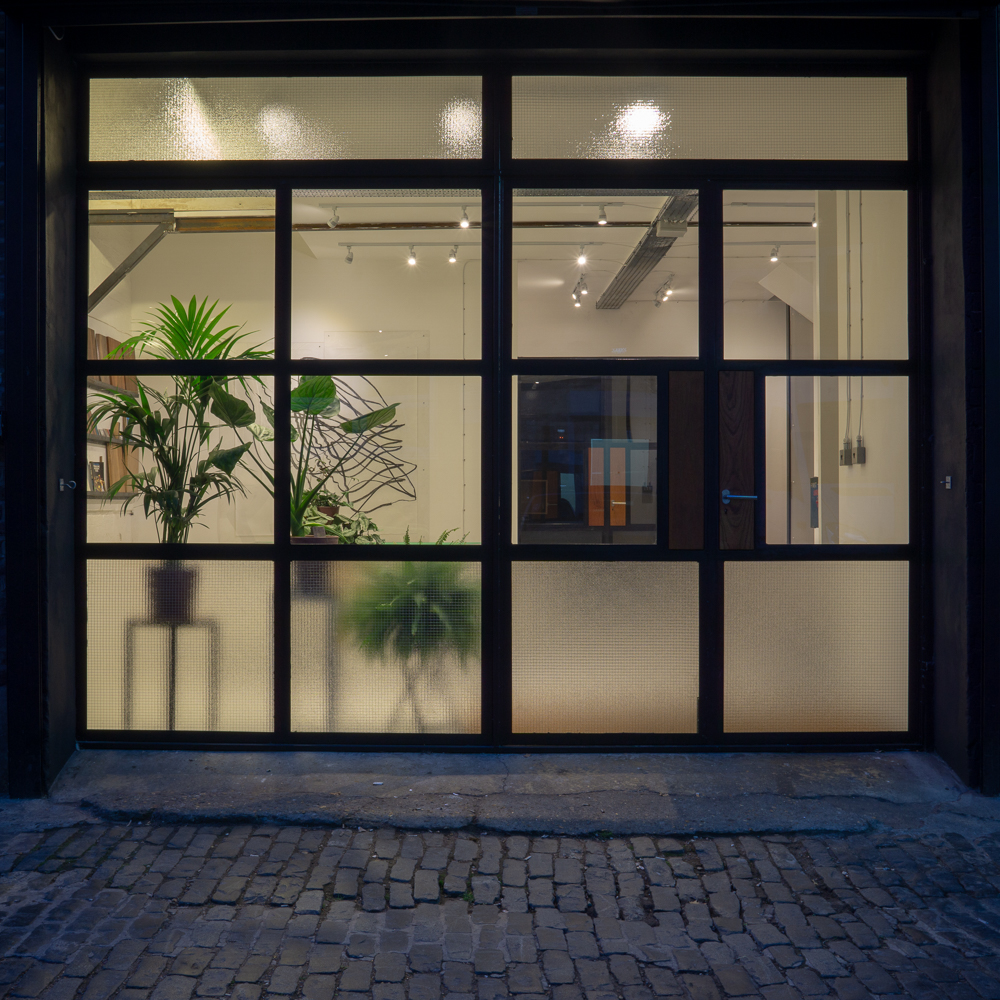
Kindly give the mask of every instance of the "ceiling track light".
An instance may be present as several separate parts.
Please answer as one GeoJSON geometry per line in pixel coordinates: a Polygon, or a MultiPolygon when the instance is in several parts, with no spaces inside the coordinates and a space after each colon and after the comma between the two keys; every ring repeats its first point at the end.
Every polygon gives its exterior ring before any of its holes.
{"type": "Polygon", "coordinates": [[[770,262],[774,263],[778,262],[779,258],[779,251],[780,245],[775,245],[772,249],[770,255],[770,262]]]}
{"type": "Polygon", "coordinates": [[[347,253],[345,257],[345,263],[349,264],[353,263],[354,256],[352,248],[349,244],[347,247],[347,253]]]}
{"type": "Polygon", "coordinates": [[[458,251],[457,246],[451,249],[448,256],[448,263],[455,263],[457,260],[457,253],[458,251]]]}
{"type": "Polygon", "coordinates": [[[408,264],[412,266],[416,265],[417,260],[413,244],[409,248],[409,255],[407,261],[408,264]]]}
{"type": "Polygon", "coordinates": [[[461,219],[459,224],[461,228],[465,229],[469,228],[470,224],[466,208],[466,206],[462,206],[463,211],[461,219]]]}
{"type": "Polygon", "coordinates": [[[608,220],[606,214],[605,207],[603,204],[599,206],[598,220],[597,218],[598,225],[602,226],[607,225],[608,220]]]}
{"type": "Polygon", "coordinates": [[[579,255],[577,259],[577,263],[582,266],[587,264],[587,259],[586,253],[584,245],[580,245],[580,251],[579,255]]]}
{"type": "Polygon", "coordinates": [[[812,228],[818,228],[818,224],[816,214],[814,211],[813,214],[811,224],[812,228]]]}
{"type": "Polygon", "coordinates": [[[328,228],[332,229],[336,228],[340,221],[336,205],[333,208],[333,215],[327,220],[327,224],[328,228]]]}
{"type": "Polygon", "coordinates": [[[586,276],[582,274],[578,284],[578,288],[581,295],[588,295],[588,290],[586,282],[586,276]]]}

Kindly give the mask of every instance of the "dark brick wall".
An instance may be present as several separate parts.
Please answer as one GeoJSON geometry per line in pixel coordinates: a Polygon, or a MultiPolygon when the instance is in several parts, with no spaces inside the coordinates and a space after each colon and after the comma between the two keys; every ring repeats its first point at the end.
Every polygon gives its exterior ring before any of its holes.
{"type": "MultiPolygon", "coordinates": [[[[5,426],[0,426],[0,793],[6,793],[8,788],[7,745],[7,654],[6,575],[6,539],[5,426]]],[[[6,266],[6,240],[4,183],[5,175],[5,78],[5,19],[0,15],[0,421],[6,413],[5,402],[6,376],[5,360],[6,332],[6,288],[5,284],[6,266]]]]}

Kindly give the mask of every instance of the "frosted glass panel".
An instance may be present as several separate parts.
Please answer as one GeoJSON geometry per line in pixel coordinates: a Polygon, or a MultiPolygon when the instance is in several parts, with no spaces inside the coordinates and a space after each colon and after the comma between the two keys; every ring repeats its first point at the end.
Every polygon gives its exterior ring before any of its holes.
{"type": "Polygon", "coordinates": [[[468,159],[482,156],[482,116],[481,79],[475,76],[317,77],[95,79],[91,81],[90,156],[92,160],[180,160],[413,159],[468,159]]]}
{"type": "Polygon", "coordinates": [[[697,731],[698,665],[698,567],[695,563],[589,562],[515,562],[512,567],[513,611],[513,733],[689,733],[697,731]]]}
{"type": "Polygon", "coordinates": [[[480,359],[482,332],[481,196],[479,189],[387,190],[328,189],[296,191],[293,203],[293,290],[292,357],[324,359],[480,359]]]}
{"type": "Polygon", "coordinates": [[[87,727],[95,730],[272,731],[273,651],[273,568],[270,563],[243,561],[149,561],[93,560],[88,563],[87,596],[87,727]]]}
{"type": "Polygon", "coordinates": [[[905,160],[907,155],[906,78],[760,77],[692,77],[514,76],[513,81],[513,156],[527,158],[646,159],[750,159],[905,160]]]}
{"type": "Polygon", "coordinates": [[[513,357],[685,357],[698,355],[698,192],[693,190],[590,190],[582,191],[517,189],[513,200],[513,357]]]}
{"type": "Polygon", "coordinates": [[[474,563],[297,561],[292,564],[292,689],[291,726],[297,732],[448,733],[480,733],[480,566],[474,563]]]}
{"type": "Polygon", "coordinates": [[[906,544],[909,540],[909,461],[908,380],[905,376],[769,377],[765,379],[766,496],[767,544],[906,544]]]}
{"type": "Polygon", "coordinates": [[[724,289],[725,357],[729,359],[855,360],[908,358],[908,197],[906,191],[762,190],[724,191],[724,289]]]}
{"type": "MultiPolygon", "coordinates": [[[[274,306],[274,192],[269,190],[195,191],[103,190],[89,193],[88,360],[103,360],[121,344],[143,333],[161,305],[171,306],[175,297],[187,308],[193,299],[218,314],[225,311],[215,330],[232,327],[233,346],[226,355],[232,360],[256,351],[269,356],[273,348],[274,306]]],[[[186,352],[159,353],[161,357],[203,358],[211,355],[206,344],[194,342],[186,352]]],[[[138,358],[157,356],[139,343],[129,353],[138,358]]]]}
{"type": "Polygon", "coordinates": [[[908,564],[904,562],[796,562],[770,563],[730,562],[725,565],[725,732],[826,732],[905,731],[908,727],[908,564]]]}

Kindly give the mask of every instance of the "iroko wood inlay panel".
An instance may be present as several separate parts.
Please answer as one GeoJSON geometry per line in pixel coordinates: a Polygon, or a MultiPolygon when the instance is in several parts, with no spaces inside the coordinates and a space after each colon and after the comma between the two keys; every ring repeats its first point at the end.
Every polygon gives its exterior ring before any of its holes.
{"type": "MultiPolygon", "coordinates": [[[[719,433],[720,491],[727,489],[733,494],[754,495],[754,377],[751,371],[721,371],[719,375],[719,433]]],[[[735,499],[724,505],[720,492],[719,503],[720,549],[752,549],[754,545],[754,527],[755,499],[735,499]]]]}
{"type": "Polygon", "coordinates": [[[704,445],[704,373],[699,371],[674,371],[669,374],[668,415],[668,544],[671,549],[702,549],[704,545],[704,474],[705,470],[704,445]]]}

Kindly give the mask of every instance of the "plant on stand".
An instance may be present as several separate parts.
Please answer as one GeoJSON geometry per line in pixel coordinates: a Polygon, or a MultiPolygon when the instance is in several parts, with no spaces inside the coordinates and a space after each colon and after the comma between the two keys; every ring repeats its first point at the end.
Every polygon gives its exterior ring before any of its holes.
{"type": "Polygon", "coordinates": [[[423,689],[437,683],[437,698],[447,698],[447,658],[454,655],[464,670],[470,657],[477,657],[480,647],[481,591],[478,582],[465,577],[468,564],[453,562],[407,562],[395,566],[374,568],[367,581],[347,603],[341,618],[341,627],[356,640],[362,653],[385,664],[394,659],[400,665],[403,675],[403,690],[390,716],[389,726],[404,725],[407,713],[411,714],[418,732],[427,732],[430,727],[423,689]]]}

